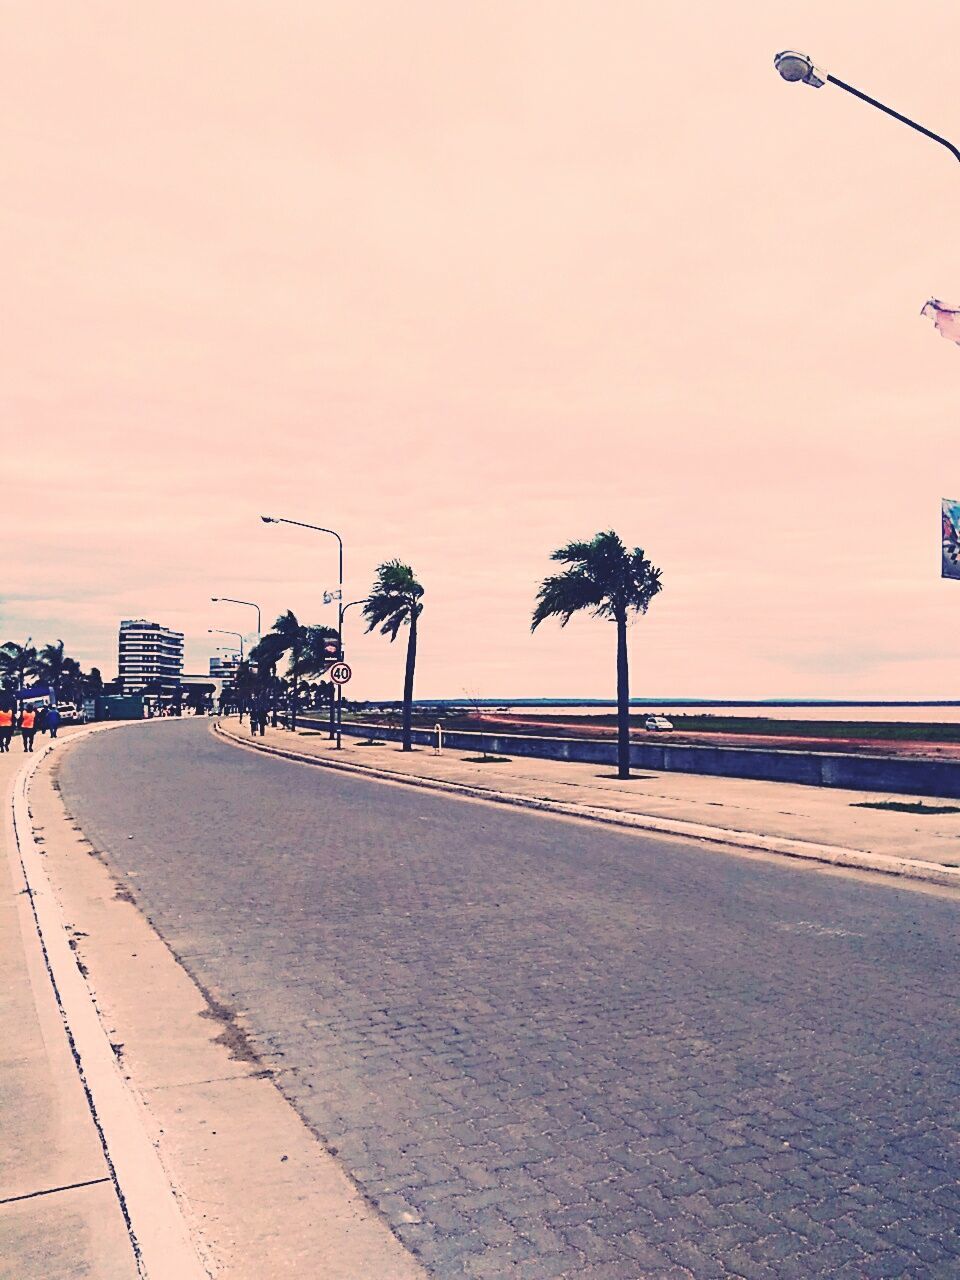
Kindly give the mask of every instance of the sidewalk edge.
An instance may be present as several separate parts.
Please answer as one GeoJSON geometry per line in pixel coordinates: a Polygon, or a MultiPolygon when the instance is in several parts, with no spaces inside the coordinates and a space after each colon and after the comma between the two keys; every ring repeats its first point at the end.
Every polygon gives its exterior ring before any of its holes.
{"type": "MultiPolygon", "coordinates": [[[[140,1273],[148,1280],[208,1280],[209,1272],[202,1264],[193,1245],[168,1176],[144,1125],[140,1103],[123,1079],[91,993],[79,969],[67,935],[61,909],[43,866],[43,854],[34,836],[29,805],[29,783],[54,746],[49,742],[16,774],[13,785],[14,857],[18,862],[30,896],[39,944],[70,1047],[121,1205],[140,1273]]],[[[124,727],[128,722],[97,724],[57,742],[61,749],[97,731],[124,727]]]]}
{"type": "Polygon", "coordinates": [[[409,786],[462,795],[470,798],[595,822],[631,830],[681,837],[724,846],[774,854],[846,868],[869,871],[960,889],[960,869],[906,858],[893,858],[860,850],[682,821],[518,795],[470,785],[396,772],[365,765],[333,760],[253,741],[233,733],[217,720],[212,725],[213,732],[242,748],[265,753],[307,764],[360,775],[409,786]]]}

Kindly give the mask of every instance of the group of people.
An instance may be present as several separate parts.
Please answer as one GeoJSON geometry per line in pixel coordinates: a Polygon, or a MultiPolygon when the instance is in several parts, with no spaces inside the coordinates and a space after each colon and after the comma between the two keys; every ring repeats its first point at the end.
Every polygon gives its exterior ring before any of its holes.
{"type": "Polygon", "coordinates": [[[0,707],[0,752],[9,752],[14,733],[19,729],[22,739],[24,751],[32,752],[36,732],[49,732],[52,739],[56,739],[60,721],[60,715],[55,706],[42,706],[38,708],[25,705],[18,712],[15,706],[5,705],[0,707]]]}

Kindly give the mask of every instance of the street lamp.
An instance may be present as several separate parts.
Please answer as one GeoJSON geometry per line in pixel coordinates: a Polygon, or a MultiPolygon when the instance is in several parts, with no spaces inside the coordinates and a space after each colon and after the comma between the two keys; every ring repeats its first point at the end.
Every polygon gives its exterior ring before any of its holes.
{"type": "Polygon", "coordinates": [[[234,636],[238,639],[240,648],[240,657],[241,663],[244,659],[244,655],[243,638],[242,633],[228,630],[212,628],[208,628],[208,633],[215,634],[226,634],[234,636]]]}
{"type": "MultiPolygon", "coordinates": [[[[349,608],[367,603],[367,598],[353,601],[343,605],[342,600],[342,589],[339,595],[340,604],[339,613],[339,644],[342,654],[342,633],[344,616],[349,608]]],[[[337,699],[337,746],[340,747],[341,743],[342,699],[342,686],[338,686],[337,699]]],[[[325,598],[325,603],[332,602],[325,598]]]]}
{"type": "Polygon", "coordinates": [[[960,161],[960,149],[944,138],[861,91],[817,67],[808,55],[790,50],[775,54],[774,66],[785,81],[800,82],[819,89],[827,82],[836,86],[898,120],[945,147],[960,161]]]}
{"type": "MultiPolygon", "coordinates": [[[[343,615],[344,611],[342,602],[343,584],[343,564],[344,552],[342,536],[333,529],[291,519],[261,515],[261,519],[265,524],[283,523],[312,530],[333,536],[337,539],[339,552],[339,571],[338,575],[339,595],[338,626],[338,648],[342,658],[343,650],[343,615]]],[[[335,736],[337,750],[341,747],[342,687],[338,685],[336,729],[335,736]]]]}
{"type": "Polygon", "coordinates": [[[262,635],[261,622],[261,611],[259,605],[253,602],[226,597],[211,597],[211,602],[228,602],[255,608],[257,616],[257,632],[258,638],[262,635]]]}

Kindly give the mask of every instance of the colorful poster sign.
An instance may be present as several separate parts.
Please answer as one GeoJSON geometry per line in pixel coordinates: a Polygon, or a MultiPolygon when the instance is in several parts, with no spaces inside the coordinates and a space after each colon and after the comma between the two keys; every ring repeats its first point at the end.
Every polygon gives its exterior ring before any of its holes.
{"type": "Polygon", "coordinates": [[[941,577],[960,579],[960,501],[942,499],[942,562],[941,577]]]}

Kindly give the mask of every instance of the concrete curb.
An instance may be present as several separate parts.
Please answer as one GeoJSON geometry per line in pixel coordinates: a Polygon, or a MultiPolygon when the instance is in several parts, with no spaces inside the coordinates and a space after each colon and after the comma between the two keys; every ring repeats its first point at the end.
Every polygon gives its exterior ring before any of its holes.
{"type": "MultiPolygon", "coordinates": [[[[13,788],[13,815],[17,856],[30,893],[38,935],[64,1026],[121,1204],[140,1272],[148,1280],[207,1280],[209,1272],[203,1267],[192,1244],[169,1177],[148,1134],[139,1101],[125,1083],[92,996],[71,950],[60,907],[44,869],[42,851],[34,836],[29,805],[29,785],[34,774],[54,747],[50,742],[17,773],[13,788]]],[[[60,750],[94,732],[123,727],[131,722],[117,721],[93,725],[57,742],[60,750]]]]}
{"type": "Polygon", "coordinates": [[[595,822],[627,829],[681,837],[728,847],[767,853],[960,888],[960,869],[904,858],[893,858],[854,849],[752,833],[684,821],[633,814],[591,806],[527,797],[480,787],[405,774],[363,765],[327,759],[254,741],[234,734],[215,719],[211,730],[240,747],[311,765],[347,772],[394,783],[461,795],[475,799],[595,822]]]}

